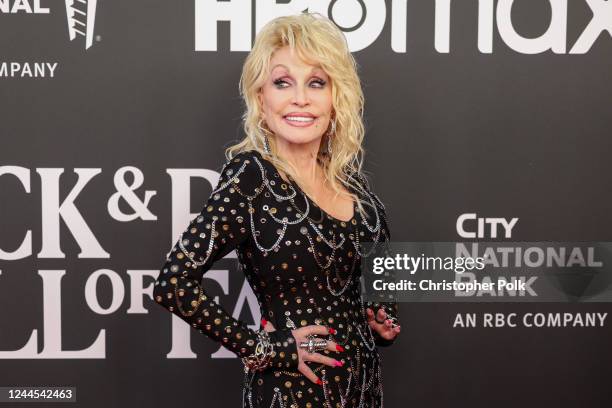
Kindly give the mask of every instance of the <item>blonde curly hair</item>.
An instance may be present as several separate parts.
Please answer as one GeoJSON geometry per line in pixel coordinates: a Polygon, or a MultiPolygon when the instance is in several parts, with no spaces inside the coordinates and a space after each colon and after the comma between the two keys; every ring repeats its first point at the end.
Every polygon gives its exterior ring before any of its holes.
{"type": "MultiPolygon", "coordinates": [[[[359,77],[357,73],[358,65],[350,52],[344,34],[332,21],[318,13],[304,13],[278,17],[267,23],[257,34],[253,47],[244,63],[239,85],[239,90],[245,105],[245,110],[242,116],[243,128],[246,135],[242,141],[225,149],[225,156],[229,160],[242,151],[255,150],[272,163],[280,170],[296,179],[292,166],[275,153],[275,137],[268,137],[272,154],[267,154],[264,148],[265,130],[260,127],[262,113],[257,94],[268,77],[270,61],[275,51],[287,45],[304,61],[318,62],[329,77],[332,88],[332,106],[336,123],[335,132],[331,138],[332,154],[328,155],[321,149],[327,145],[329,134],[326,132],[321,143],[317,159],[321,166],[324,174],[335,194],[344,194],[340,187],[340,182],[348,187],[352,186],[359,191],[369,190],[368,182],[362,171],[364,151],[362,145],[365,131],[363,121],[364,97],[359,77]]],[[[351,192],[349,187],[349,193],[363,212],[363,204],[371,206],[368,201],[362,201],[359,196],[351,192]]]]}

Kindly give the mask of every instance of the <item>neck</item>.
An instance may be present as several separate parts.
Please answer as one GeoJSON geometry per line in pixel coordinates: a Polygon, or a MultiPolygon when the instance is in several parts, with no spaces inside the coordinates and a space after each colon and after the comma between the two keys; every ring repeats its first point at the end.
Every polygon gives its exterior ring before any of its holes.
{"type": "Polygon", "coordinates": [[[320,166],[317,159],[317,155],[320,139],[308,144],[282,143],[277,144],[278,154],[290,164],[295,173],[295,179],[303,185],[314,185],[320,181],[322,174],[320,166]]]}

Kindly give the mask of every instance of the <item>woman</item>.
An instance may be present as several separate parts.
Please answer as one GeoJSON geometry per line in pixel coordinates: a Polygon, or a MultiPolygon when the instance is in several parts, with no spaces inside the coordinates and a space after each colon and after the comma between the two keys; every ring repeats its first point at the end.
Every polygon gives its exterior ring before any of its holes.
{"type": "Polygon", "coordinates": [[[243,407],[380,407],[383,402],[378,346],[391,345],[399,332],[395,303],[362,304],[359,281],[364,242],[389,242],[384,205],[369,188],[361,172],[363,96],[354,61],[341,31],[329,20],[317,14],[302,14],[277,18],[262,28],[244,65],[240,87],[246,106],[244,118],[245,139],[227,150],[228,160],[222,168],[219,182],[202,211],[188,226],[169,253],[155,283],[154,296],[158,303],[241,357],[245,365],[243,407]],[[259,302],[262,317],[260,330],[253,331],[214,302],[201,283],[203,274],[232,250],[236,250],[240,265],[259,302]]]}

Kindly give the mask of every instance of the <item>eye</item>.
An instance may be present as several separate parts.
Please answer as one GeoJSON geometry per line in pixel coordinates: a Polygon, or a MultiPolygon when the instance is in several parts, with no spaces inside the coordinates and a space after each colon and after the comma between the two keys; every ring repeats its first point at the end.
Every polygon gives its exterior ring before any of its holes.
{"type": "Polygon", "coordinates": [[[287,87],[285,86],[280,86],[283,84],[288,84],[285,80],[281,79],[277,79],[273,81],[273,83],[277,88],[282,89],[287,87]]]}
{"type": "MultiPolygon", "coordinates": [[[[273,83],[278,89],[283,89],[288,87],[289,83],[286,81],[282,79],[277,79],[273,81],[273,83]]],[[[315,79],[309,84],[315,88],[321,88],[325,87],[326,83],[326,81],[321,79],[315,79]]]]}
{"type": "Polygon", "coordinates": [[[317,84],[320,86],[314,86],[317,88],[323,88],[325,85],[326,83],[327,82],[321,79],[315,79],[315,80],[310,83],[313,84],[317,84]]]}

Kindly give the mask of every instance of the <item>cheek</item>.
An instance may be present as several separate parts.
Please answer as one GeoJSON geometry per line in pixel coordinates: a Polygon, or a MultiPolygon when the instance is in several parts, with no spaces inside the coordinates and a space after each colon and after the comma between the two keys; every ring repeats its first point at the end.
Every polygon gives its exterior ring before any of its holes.
{"type": "Polygon", "coordinates": [[[268,114],[277,114],[283,112],[287,103],[290,103],[290,101],[286,95],[280,92],[273,90],[269,90],[263,97],[265,108],[264,108],[268,114]]]}
{"type": "Polygon", "coordinates": [[[324,92],[326,93],[321,93],[316,95],[313,100],[313,101],[316,100],[316,102],[321,108],[323,110],[327,112],[331,111],[333,105],[333,101],[331,92],[324,92]]]}

